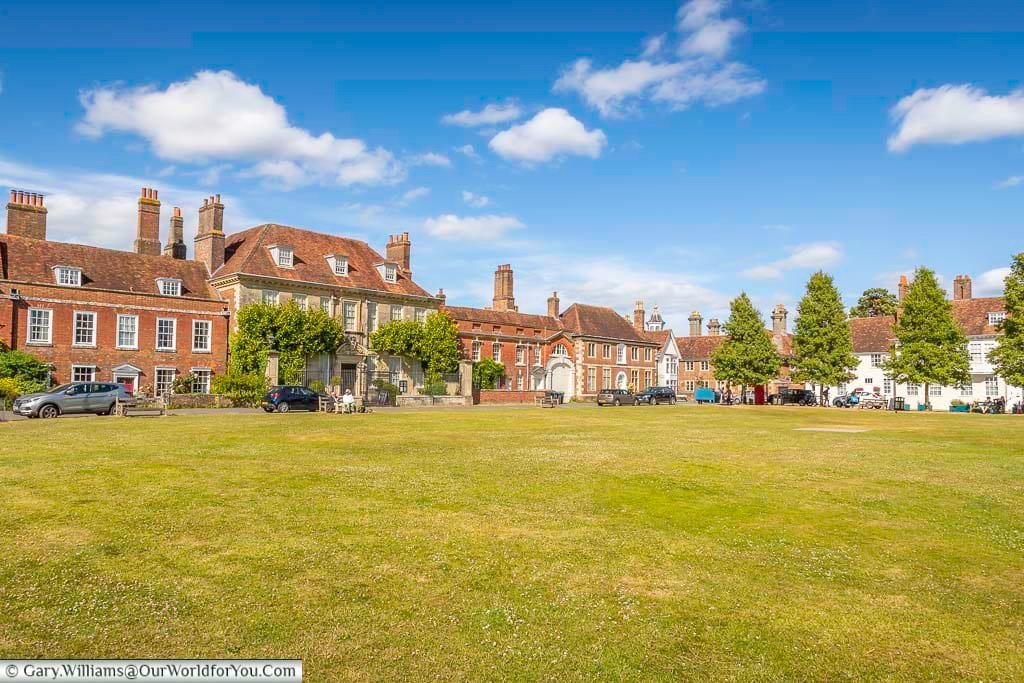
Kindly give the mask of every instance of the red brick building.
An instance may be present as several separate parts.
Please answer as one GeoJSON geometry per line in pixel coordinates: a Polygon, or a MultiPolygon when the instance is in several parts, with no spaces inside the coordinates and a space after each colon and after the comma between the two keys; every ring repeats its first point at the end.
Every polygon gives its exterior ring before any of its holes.
{"type": "Polygon", "coordinates": [[[226,370],[230,307],[209,284],[207,264],[184,259],[181,212],[176,208],[169,224],[169,245],[161,256],[159,233],[160,204],[157,192],[144,187],[140,200],[134,252],[127,252],[46,240],[46,211],[41,195],[12,191],[7,208],[7,233],[0,236],[0,341],[9,348],[23,350],[51,364],[53,381],[117,381],[138,390],[163,391],[180,375],[193,374],[195,391],[208,391],[211,376],[226,370]]]}

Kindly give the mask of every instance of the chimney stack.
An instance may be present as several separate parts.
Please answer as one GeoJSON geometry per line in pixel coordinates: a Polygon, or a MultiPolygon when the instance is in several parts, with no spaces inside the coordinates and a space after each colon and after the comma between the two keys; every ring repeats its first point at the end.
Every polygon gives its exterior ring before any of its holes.
{"type": "Polygon", "coordinates": [[[694,337],[701,336],[701,330],[703,319],[699,311],[694,310],[688,318],[690,326],[689,329],[689,336],[694,337]]]}
{"type": "Polygon", "coordinates": [[[560,314],[560,300],[556,290],[552,296],[547,299],[547,316],[557,318],[560,314]]]}
{"type": "Polygon", "coordinates": [[[158,190],[143,187],[141,191],[141,195],[138,201],[137,236],[134,242],[134,252],[141,254],[159,256],[161,252],[159,236],[160,203],[158,197],[158,190]]]}
{"type": "Polygon", "coordinates": [[[496,311],[516,312],[519,310],[515,304],[513,289],[513,272],[509,264],[499,265],[494,275],[494,294],[492,302],[492,308],[496,311]]]}
{"type": "Polygon", "coordinates": [[[901,275],[898,286],[898,301],[902,304],[906,297],[908,292],[909,286],[908,280],[906,275],[901,275]]]}
{"type": "Polygon", "coordinates": [[[7,205],[7,234],[42,240],[46,240],[46,220],[47,210],[43,204],[43,195],[38,193],[12,190],[10,192],[10,201],[7,205]]]}
{"type": "Polygon", "coordinates": [[[399,234],[390,235],[386,248],[386,260],[397,263],[407,276],[411,275],[411,243],[408,232],[404,232],[399,234]]]}
{"type": "Polygon", "coordinates": [[[720,336],[721,332],[721,324],[717,318],[709,319],[707,326],[708,328],[708,336],[720,336]]]}
{"type": "Polygon", "coordinates": [[[646,314],[645,313],[644,302],[641,300],[636,300],[635,303],[632,323],[635,330],[643,333],[646,314]]]}
{"type": "Polygon", "coordinates": [[[771,317],[772,321],[773,340],[777,348],[781,350],[783,338],[786,332],[788,311],[780,302],[773,310],[771,317]]]}
{"type": "Polygon", "coordinates": [[[174,207],[172,215],[170,219],[167,243],[163,250],[164,256],[180,260],[186,259],[187,253],[186,245],[183,240],[183,218],[179,207],[174,207]]]}
{"type": "Polygon", "coordinates": [[[443,306],[446,302],[446,295],[443,288],[439,288],[439,289],[436,295],[435,294],[436,298],[440,300],[443,306]]]}
{"type": "Polygon", "coordinates": [[[972,298],[972,283],[971,278],[967,275],[959,275],[954,279],[953,288],[953,300],[968,300],[972,298]]]}
{"type": "Polygon", "coordinates": [[[224,206],[220,200],[220,194],[211,196],[203,201],[203,205],[199,210],[198,230],[194,242],[194,258],[205,265],[211,276],[225,261],[225,236],[223,230],[223,220],[224,206]]]}

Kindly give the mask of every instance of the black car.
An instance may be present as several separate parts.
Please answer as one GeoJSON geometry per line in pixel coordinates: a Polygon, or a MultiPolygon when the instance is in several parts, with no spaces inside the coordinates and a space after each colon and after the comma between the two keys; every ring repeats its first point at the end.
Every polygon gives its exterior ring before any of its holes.
{"type": "Polygon", "coordinates": [[[667,404],[674,405],[676,401],[676,394],[674,389],[670,387],[650,387],[635,395],[636,402],[645,403],[649,405],[667,404]]]}
{"type": "Polygon", "coordinates": [[[780,390],[777,394],[773,394],[768,397],[769,404],[783,405],[792,404],[792,405],[811,406],[817,405],[818,401],[813,390],[805,389],[786,388],[780,390]]]}
{"type": "Polygon", "coordinates": [[[267,412],[275,412],[284,413],[293,410],[302,410],[315,411],[319,410],[320,400],[320,394],[304,387],[296,385],[273,386],[264,397],[260,405],[267,412]]]}

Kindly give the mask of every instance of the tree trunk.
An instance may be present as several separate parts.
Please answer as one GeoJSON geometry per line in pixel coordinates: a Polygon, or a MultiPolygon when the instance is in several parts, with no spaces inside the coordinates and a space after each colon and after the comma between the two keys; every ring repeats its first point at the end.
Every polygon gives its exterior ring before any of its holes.
{"type": "Polygon", "coordinates": [[[742,383],[741,388],[741,405],[746,405],[746,389],[747,385],[742,383]]]}
{"type": "Polygon", "coordinates": [[[925,396],[924,396],[926,411],[930,411],[931,409],[930,398],[929,383],[925,381],[924,385],[924,392],[925,396]]]}

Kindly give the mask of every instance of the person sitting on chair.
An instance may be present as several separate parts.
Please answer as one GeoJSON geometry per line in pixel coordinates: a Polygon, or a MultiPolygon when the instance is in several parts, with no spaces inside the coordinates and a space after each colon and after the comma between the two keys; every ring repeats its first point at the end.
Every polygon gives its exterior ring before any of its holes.
{"type": "Polygon", "coordinates": [[[344,413],[351,413],[355,412],[355,398],[350,389],[346,389],[342,398],[343,410],[344,413]]]}

